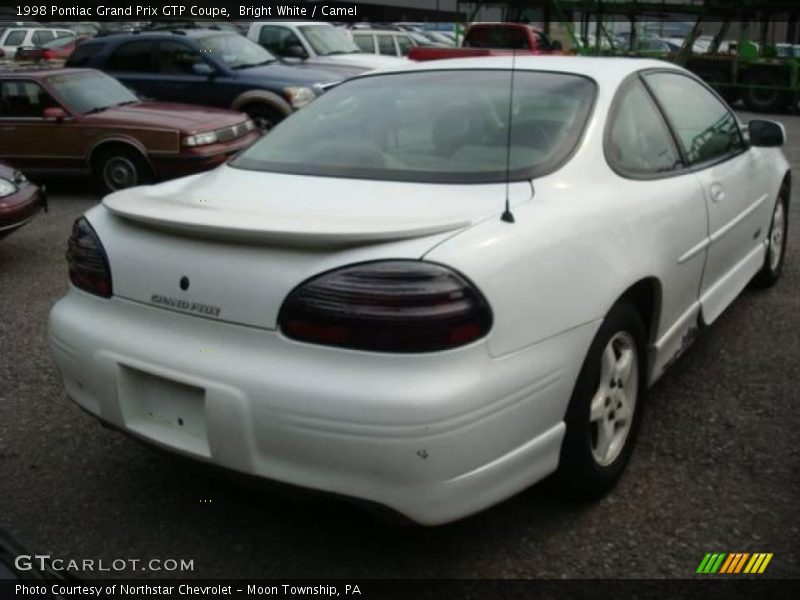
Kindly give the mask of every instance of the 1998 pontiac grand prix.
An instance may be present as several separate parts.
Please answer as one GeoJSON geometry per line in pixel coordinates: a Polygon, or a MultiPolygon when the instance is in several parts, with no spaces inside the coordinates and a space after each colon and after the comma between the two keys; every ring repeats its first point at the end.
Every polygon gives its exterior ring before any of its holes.
{"type": "Polygon", "coordinates": [[[153,444],[234,470],[379,503],[425,525],[446,523],[486,508],[552,474],[563,489],[582,497],[602,495],[617,481],[631,454],[646,392],[701,328],[713,322],[747,285],[770,286],[779,279],[784,258],[790,177],[781,125],[764,120],[742,126],[726,104],[700,80],[679,67],[648,60],[559,57],[500,57],[433,62],[359,76],[334,89],[291,117],[228,164],[206,174],[110,194],[75,223],[68,251],[71,290],[51,309],[49,342],[70,399],[105,422],[153,444]]]}

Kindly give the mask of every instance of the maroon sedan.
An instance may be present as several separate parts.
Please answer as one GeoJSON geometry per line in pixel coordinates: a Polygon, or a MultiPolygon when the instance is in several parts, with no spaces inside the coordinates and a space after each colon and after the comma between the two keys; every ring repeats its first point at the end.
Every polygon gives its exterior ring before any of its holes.
{"type": "Polygon", "coordinates": [[[45,190],[28,181],[20,172],[15,170],[7,164],[0,161],[0,240],[30,221],[44,208],[46,209],[46,194],[45,190]]]}
{"type": "Polygon", "coordinates": [[[0,71],[0,157],[31,174],[91,174],[103,191],[108,192],[149,183],[154,180],[193,174],[215,167],[260,137],[260,133],[246,114],[191,105],[142,101],[115,79],[99,71],[91,69],[33,69],[0,71]]]}

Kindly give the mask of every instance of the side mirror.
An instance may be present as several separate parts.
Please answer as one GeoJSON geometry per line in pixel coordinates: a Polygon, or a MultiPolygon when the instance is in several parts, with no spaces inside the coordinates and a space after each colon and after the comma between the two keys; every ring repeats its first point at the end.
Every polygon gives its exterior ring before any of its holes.
{"type": "Polygon", "coordinates": [[[561,51],[563,50],[563,46],[561,42],[557,40],[555,40],[550,42],[550,50],[557,51],[561,51]]]}
{"type": "Polygon", "coordinates": [[[50,107],[43,110],[43,117],[45,121],[54,121],[60,123],[67,119],[69,116],[63,108],[59,107],[50,107]]]}
{"type": "Polygon", "coordinates": [[[751,120],[748,125],[749,137],[750,145],[760,147],[779,147],[784,145],[786,141],[786,135],[784,127],[781,123],[767,120],[751,120]]]}
{"type": "Polygon", "coordinates": [[[284,52],[284,56],[293,58],[304,59],[308,58],[308,54],[303,46],[297,44],[293,44],[286,47],[284,52]]]}
{"type": "Polygon", "coordinates": [[[192,73],[199,76],[211,77],[216,74],[215,69],[210,65],[204,62],[197,63],[193,63],[191,67],[192,73]]]}

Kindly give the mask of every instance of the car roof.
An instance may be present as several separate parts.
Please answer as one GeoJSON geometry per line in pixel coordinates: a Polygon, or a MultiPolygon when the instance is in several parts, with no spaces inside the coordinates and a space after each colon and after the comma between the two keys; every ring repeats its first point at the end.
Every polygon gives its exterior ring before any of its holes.
{"type": "Polygon", "coordinates": [[[231,35],[233,32],[227,30],[206,28],[182,28],[178,27],[173,29],[161,28],[162,29],[111,32],[94,36],[91,40],[101,42],[108,39],[112,41],[154,37],[174,37],[178,39],[185,38],[189,39],[206,37],[210,35],[231,35]]]}
{"type": "Polygon", "coordinates": [[[418,62],[410,61],[406,64],[378,69],[360,76],[363,77],[394,72],[453,70],[509,70],[513,65],[516,70],[546,71],[576,74],[591,78],[603,86],[609,85],[614,86],[631,74],[644,69],[668,69],[680,72],[688,72],[681,67],[662,60],[637,58],[587,57],[550,55],[506,55],[470,58],[459,58],[418,62]]]}

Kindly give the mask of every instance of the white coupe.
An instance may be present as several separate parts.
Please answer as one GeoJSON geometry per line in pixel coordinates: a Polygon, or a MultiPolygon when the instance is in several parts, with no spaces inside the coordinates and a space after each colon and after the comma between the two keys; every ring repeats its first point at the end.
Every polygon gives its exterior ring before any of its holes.
{"type": "Polygon", "coordinates": [[[51,310],[48,338],[69,398],[104,422],[152,444],[233,470],[377,503],[426,525],[446,523],[491,506],[551,474],[564,490],[584,497],[600,495],[614,485],[630,456],[646,390],[686,347],[700,328],[714,321],[748,284],[768,287],[779,278],[784,257],[790,184],[782,125],[761,119],[743,126],[723,101],[699,79],[679,67],[648,60],[562,57],[496,57],[432,62],[359,76],[326,93],[227,164],[209,173],[111,194],[76,222],[67,248],[71,289],[51,310]]]}

